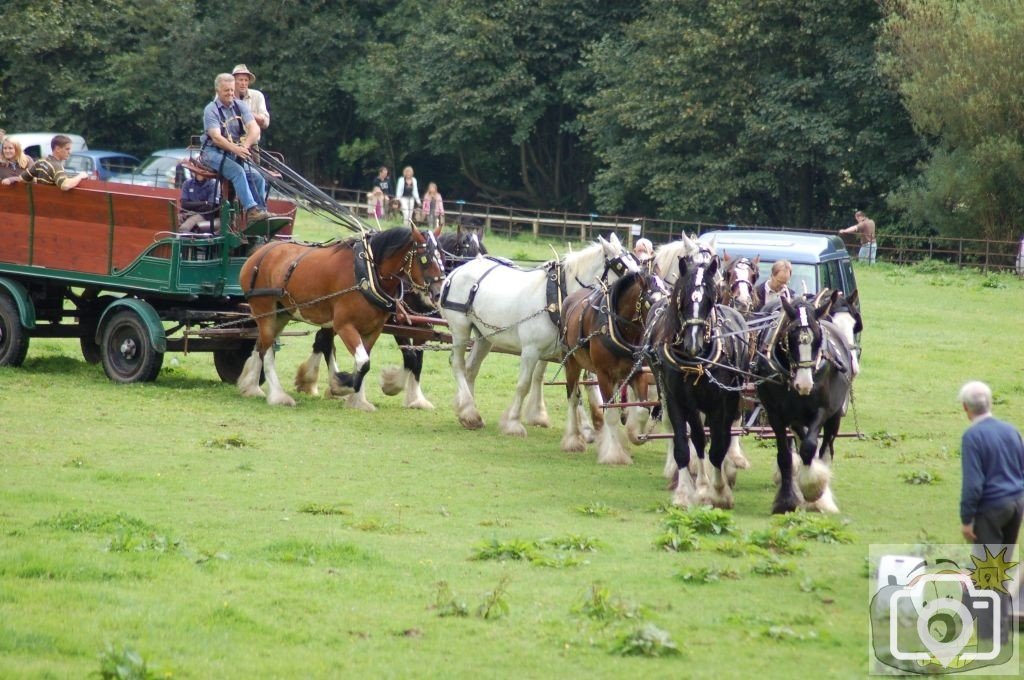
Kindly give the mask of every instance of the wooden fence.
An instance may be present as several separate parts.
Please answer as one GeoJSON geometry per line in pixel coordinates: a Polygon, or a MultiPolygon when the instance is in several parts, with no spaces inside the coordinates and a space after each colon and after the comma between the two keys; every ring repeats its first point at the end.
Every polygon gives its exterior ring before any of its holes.
{"type": "MultiPolygon", "coordinates": [[[[446,213],[449,224],[460,218],[476,219],[491,233],[515,237],[524,233],[537,237],[548,237],[564,240],[589,240],[600,234],[615,233],[630,246],[637,237],[644,236],[657,244],[677,239],[683,232],[700,234],[706,231],[736,229],[783,230],[779,227],[671,220],[550,211],[456,201],[445,201],[446,213]]],[[[965,238],[887,234],[881,229],[878,234],[878,259],[899,264],[906,264],[927,259],[934,259],[965,267],[977,267],[983,271],[1012,272],[1024,277],[1024,241],[997,241],[965,238]]],[[[321,187],[325,192],[353,209],[360,215],[365,215],[366,192],[326,187],[321,187]]],[[[845,236],[848,251],[855,257],[860,245],[854,236],[845,236]]],[[[792,231],[826,234],[837,233],[820,230],[785,228],[792,231]]]]}

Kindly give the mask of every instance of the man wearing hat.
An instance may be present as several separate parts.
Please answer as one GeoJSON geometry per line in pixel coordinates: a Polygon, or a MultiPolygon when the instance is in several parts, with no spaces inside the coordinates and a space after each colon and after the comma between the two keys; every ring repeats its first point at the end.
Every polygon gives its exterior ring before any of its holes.
{"type": "Polygon", "coordinates": [[[235,79],[235,98],[247,104],[261,130],[267,129],[270,124],[270,116],[264,94],[258,90],[250,89],[249,85],[255,81],[256,77],[244,64],[239,64],[234,67],[232,74],[235,79]]]}

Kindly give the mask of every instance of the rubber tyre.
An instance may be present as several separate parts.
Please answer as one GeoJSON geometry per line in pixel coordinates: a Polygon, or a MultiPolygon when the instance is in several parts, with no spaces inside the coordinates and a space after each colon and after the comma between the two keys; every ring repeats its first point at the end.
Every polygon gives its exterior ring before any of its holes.
{"type": "MultiPolygon", "coordinates": [[[[235,384],[240,376],[246,362],[253,352],[254,342],[239,348],[231,349],[213,350],[214,365],[218,375],[224,383],[235,384]]],[[[260,381],[261,386],[265,381],[265,374],[261,370],[260,381]]]]}
{"type": "Polygon", "coordinates": [[[93,365],[100,363],[102,359],[102,350],[101,346],[97,344],[93,338],[95,336],[91,335],[80,337],[80,346],[83,357],[86,362],[93,365]]]}
{"type": "Polygon", "coordinates": [[[9,295],[5,293],[0,293],[0,366],[9,366],[16,367],[22,365],[26,357],[29,345],[30,336],[22,326],[17,306],[9,295]]]}
{"type": "Polygon", "coordinates": [[[152,346],[145,324],[136,312],[128,309],[114,313],[104,326],[101,346],[103,367],[106,374],[112,381],[120,383],[149,382],[155,380],[161,369],[164,355],[152,346]]]}

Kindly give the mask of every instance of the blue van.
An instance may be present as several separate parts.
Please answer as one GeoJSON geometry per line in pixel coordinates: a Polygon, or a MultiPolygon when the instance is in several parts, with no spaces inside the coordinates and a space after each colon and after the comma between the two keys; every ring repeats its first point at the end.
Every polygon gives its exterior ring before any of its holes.
{"type": "Polygon", "coordinates": [[[851,295],[857,288],[850,255],[839,236],[787,231],[729,230],[705,232],[697,239],[705,245],[713,244],[720,258],[727,254],[732,258],[760,256],[760,276],[758,283],[763,283],[770,274],[772,264],[779,259],[785,259],[791,262],[793,271],[789,286],[799,294],[807,293],[814,294],[823,288],[840,289],[846,297],[851,295]]]}

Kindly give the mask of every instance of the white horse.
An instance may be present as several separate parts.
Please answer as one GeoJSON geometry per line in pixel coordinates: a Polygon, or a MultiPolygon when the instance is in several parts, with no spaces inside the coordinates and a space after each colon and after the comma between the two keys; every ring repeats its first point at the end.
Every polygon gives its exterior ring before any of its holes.
{"type": "Polygon", "coordinates": [[[515,397],[500,419],[500,432],[515,436],[526,436],[522,410],[527,396],[525,424],[547,427],[549,422],[543,397],[543,379],[547,361],[559,361],[562,355],[557,319],[561,297],[554,301],[548,299],[549,279],[556,279],[554,287],[567,295],[602,279],[613,280],[626,273],[639,271],[639,264],[613,234],[607,241],[603,238],[580,251],[532,270],[523,270],[498,261],[481,257],[462,266],[448,275],[442,290],[441,314],[448,323],[452,339],[452,369],[457,388],[455,407],[459,421],[466,429],[480,429],[484,424],[475,402],[474,384],[483,360],[492,348],[521,357],[515,397]],[[474,340],[468,361],[465,356],[467,345],[474,340]]]}

